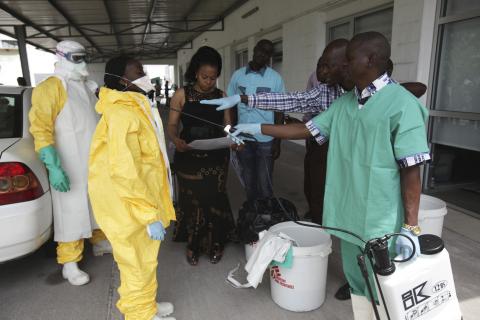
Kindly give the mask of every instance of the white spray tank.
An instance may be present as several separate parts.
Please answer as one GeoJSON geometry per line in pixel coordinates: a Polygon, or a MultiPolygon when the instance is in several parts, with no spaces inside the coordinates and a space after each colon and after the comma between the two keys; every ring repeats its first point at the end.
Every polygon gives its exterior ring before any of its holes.
{"type": "Polygon", "coordinates": [[[457,297],[454,282],[449,255],[441,238],[434,235],[429,234],[419,236],[421,255],[415,260],[401,263],[395,262],[390,269],[383,270],[376,270],[378,277],[377,292],[379,292],[378,284],[383,294],[388,311],[391,320],[458,320],[462,319],[461,311],[457,297]],[[388,275],[380,275],[385,274],[392,273],[388,275]]]}

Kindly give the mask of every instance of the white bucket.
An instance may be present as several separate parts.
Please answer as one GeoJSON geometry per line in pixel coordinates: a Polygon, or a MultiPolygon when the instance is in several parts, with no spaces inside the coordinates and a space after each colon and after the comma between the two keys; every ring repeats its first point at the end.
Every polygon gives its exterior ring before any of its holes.
{"type": "Polygon", "coordinates": [[[422,232],[422,234],[433,234],[441,237],[442,233],[444,218],[447,213],[446,203],[443,201],[437,198],[422,194],[420,200],[420,205],[418,218],[418,222],[422,232]]]}
{"type": "Polygon", "coordinates": [[[309,227],[301,226],[293,222],[284,222],[273,226],[268,230],[272,232],[282,232],[295,240],[297,246],[293,246],[293,265],[291,269],[276,266],[270,268],[270,281],[272,298],[276,304],[285,309],[296,312],[310,311],[319,308],[325,300],[327,271],[328,267],[328,257],[331,252],[331,248],[332,242],[329,234],[321,229],[309,227]]]}

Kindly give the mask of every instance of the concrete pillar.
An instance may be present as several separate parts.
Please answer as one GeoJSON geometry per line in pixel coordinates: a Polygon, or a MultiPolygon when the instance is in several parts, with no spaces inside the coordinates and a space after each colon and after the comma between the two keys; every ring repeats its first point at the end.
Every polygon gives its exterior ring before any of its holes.
{"type": "Polygon", "coordinates": [[[28,86],[32,85],[31,84],[30,74],[26,47],[26,29],[24,25],[16,25],[15,27],[14,25],[15,34],[17,41],[18,45],[21,64],[23,77],[24,77],[28,86]]]}

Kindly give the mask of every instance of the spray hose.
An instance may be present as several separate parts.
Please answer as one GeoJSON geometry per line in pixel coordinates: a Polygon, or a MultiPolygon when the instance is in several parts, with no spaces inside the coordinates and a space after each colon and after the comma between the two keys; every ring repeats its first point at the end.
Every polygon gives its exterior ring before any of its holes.
{"type": "MultiPolygon", "coordinates": [[[[344,233],[349,235],[359,240],[364,244],[364,248],[357,257],[357,261],[362,274],[365,280],[376,319],[381,320],[374,297],[373,290],[369,281],[368,271],[366,265],[365,256],[367,257],[374,272],[375,278],[387,317],[390,320],[390,316],[385,301],[384,296],[378,278],[378,274],[383,275],[391,275],[395,270],[395,266],[393,262],[401,263],[406,262],[412,259],[416,253],[417,249],[413,240],[406,235],[399,233],[390,233],[380,237],[371,239],[367,241],[357,234],[351,231],[345,229],[314,224],[310,224],[301,222],[289,213],[284,207],[282,203],[274,193],[273,196],[286,216],[293,222],[301,226],[316,228],[344,233]],[[399,260],[391,259],[388,248],[388,240],[396,236],[401,236],[407,238],[412,245],[412,252],[408,258],[399,260]]],[[[231,133],[235,132],[228,126],[226,127],[194,115],[186,113],[178,109],[166,106],[170,110],[178,112],[187,116],[217,127],[221,127],[225,131],[231,133]]],[[[265,157],[263,157],[270,187],[273,191],[273,186],[265,157]]],[[[255,142],[259,142],[251,135],[241,133],[240,136],[255,142]]]]}

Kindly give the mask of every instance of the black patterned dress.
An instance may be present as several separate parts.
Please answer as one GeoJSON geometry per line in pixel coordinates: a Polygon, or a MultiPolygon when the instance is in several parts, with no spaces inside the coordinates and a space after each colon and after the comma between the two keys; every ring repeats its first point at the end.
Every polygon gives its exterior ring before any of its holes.
{"type": "MultiPolygon", "coordinates": [[[[188,241],[188,248],[196,253],[209,253],[214,245],[223,249],[229,234],[234,230],[234,221],[229,201],[226,192],[226,183],[229,159],[229,148],[210,151],[192,150],[185,152],[175,152],[174,163],[179,185],[179,206],[177,210],[177,219],[174,237],[174,241],[188,241]]],[[[215,110],[216,106],[205,105],[199,104],[200,100],[218,98],[222,97],[222,91],[217,89],[211,93],[200,93],[191,86],[184,87],[185,95],[185,103],[183,111],[223,126],[224,113],[215,110]]],[[[225,135],[221,127],[217,127],[212,125],[182,114],[180,120],[183,127],[179,137],[189,143],[194,140],[224,137],[225,135]]]]}

